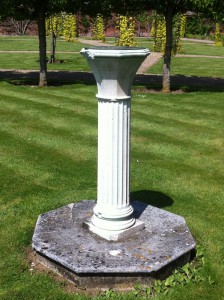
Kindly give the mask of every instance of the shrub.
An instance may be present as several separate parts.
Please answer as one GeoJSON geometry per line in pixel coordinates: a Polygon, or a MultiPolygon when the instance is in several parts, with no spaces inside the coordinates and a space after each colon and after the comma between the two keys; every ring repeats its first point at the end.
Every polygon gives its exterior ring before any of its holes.
{"type": "Polygon", "coordinates": [[[93,29],[93,35],[94,39],[99,40],[101,40],[103,43],[105,40],[105,30],[103,16],[99,14],[98,14],[96,18],[95,23],[93,29]]]}
{"type": "Polygon", "coordinates": [[[135,21],[132,17],[120,16],[119,16],[117,20],[117,25],[116,27],[119,31],[119,36],[116,40],[116,46],[136,46],[135,37],[135,21]]]}

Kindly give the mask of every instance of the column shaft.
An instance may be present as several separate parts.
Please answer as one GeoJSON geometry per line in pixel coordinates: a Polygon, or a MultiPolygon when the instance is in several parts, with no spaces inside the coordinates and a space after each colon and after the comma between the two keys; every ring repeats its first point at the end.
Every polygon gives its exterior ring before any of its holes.
{"type": "Polygon", "coordinates": [[[129,189],[129,162],[130,128],[130,118],[131,100],[129,99],[114,101],[102,99],[98,99],[98,189],[97,204],[94,209],[93,223],[97,226],[105,229],[116,230],[125,229],[133,225],[135,221],[132,216],[133,209],[130,204],[129,189]]]}

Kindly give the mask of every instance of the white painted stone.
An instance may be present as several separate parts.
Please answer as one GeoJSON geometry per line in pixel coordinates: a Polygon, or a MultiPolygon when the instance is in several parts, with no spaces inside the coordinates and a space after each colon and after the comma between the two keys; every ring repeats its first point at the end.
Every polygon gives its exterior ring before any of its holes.
{"type": "Polygon", "coordinates": [[[108,99],[111,101],[114,101],[124,99],[131,99],[131,87],[133,79],[139,67],[144,60],[150,53],[148,49],[142,48],[120,47],[99,47],[95,48],[85,48],[81,50],[81,54],[86,58],[88,63],[94,74],[97,83],[98,91],[97,98],[108,99]]]}
{"type": "Polygon", "coordinates": [[[98,92],[98,173],[97,203],[94,209],[94,213],[91,221],[93,226],[88,228],[104,238],[114,240],[114,235],[118,235],[118,231],[122,232],[127,229],[133,226],[136,221],[133,215],[133,209],[130,204],[129,185],[129,163],[130,141],[130,121],[131,99],[131,87],[134,76],[143,61],[149,53],[149,49],[122,47],[99,47],[95,48],[85,48],[81,50],[81,54],[86,58],[89,65],[93,72],[97,82],[98,92]],[[113,238],[110,238],[112,230],[117,232],[112,234],[113,238]]]}
{"type": "MultiPolygon", "coordinates": [[[[116,242],[120,241],[125,240],[128,238],[133,237],[133,235],[137,233],[142,231],[145,227],[145,223],[142,221],[138,219],[136,219],[133,225],[123,230],[117,230],[103,229],[94,225],[92,221],[92,219],[86,219],[84,222],[84,223],[90,231],[107,240],[112,241],[116,241],[116,242]]],[[[117,222],[115,220],[110,220],[110,222],[112,227],[114,222],[115,223],[117,222]]]]}

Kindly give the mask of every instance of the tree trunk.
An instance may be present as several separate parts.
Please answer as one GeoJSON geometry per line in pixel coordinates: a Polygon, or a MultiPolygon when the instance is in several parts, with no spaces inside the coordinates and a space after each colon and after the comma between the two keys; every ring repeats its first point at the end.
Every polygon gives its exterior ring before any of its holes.
{"type": "Polygon", "coordinates": [[[166,43],[164,56],[163,75],[163,87],[162,91],[165,93],[169,93],[170,91],[170,71],[171,59],[173,43],[173,16],[174,16],[173,12],[173,8],[172,6],[168,6],[165,18],[166,22],[166,43]]]}
{"type": "Polygon", "coordinates": [[[50,58],[48,62],[49,63],[54,63],[55,61],[55,57],[56,41],[56,36],[54,32],[52,30],[51,37],[51,51],[50,58]]]}
{"type": "Polygon", "coordinates": [[[139,20],[138,22],[138,37],[142,36],[141,35],[141,24],[139,20]]]}
{"type": "Polygon", "coordinates": [[[13,18],[11,18],[11,22],[14,27],[17,34],[20,35],[25,35],[27,28],[30,22],[30,20],[26,20],[18,21],[13,18]]]}
{"type": "Polygon", "coordinates": [[[39,56],[40,66],[39,85],[42,87],[47,86],[47,68],[46,45],[46,37],[45,18],[45,1],[38,1],[39,5],[38,7],[37,18],[38,27],[39,47],[39,56]]]}
{"type": "Polygon", "coordinates": [[[76,14],[76,28],[77,36],[76,36],[78,39],[79,35],[79,16],[80,15],[76,14]]]}

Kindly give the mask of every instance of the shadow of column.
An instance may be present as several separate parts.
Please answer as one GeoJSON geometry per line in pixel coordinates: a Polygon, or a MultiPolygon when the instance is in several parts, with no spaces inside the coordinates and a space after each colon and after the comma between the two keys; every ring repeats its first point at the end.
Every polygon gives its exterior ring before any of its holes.
{"type": "Polygon", "coordinates": [[[158,208],[163,208],[168,206],[172,206],[173,202],[173,200],[168,196],[163,193],[158,191],[145,190],[141,190],[139,191],[135,191],[130,193],[130,197],[131,201],[140,201],[158,208]]]}

